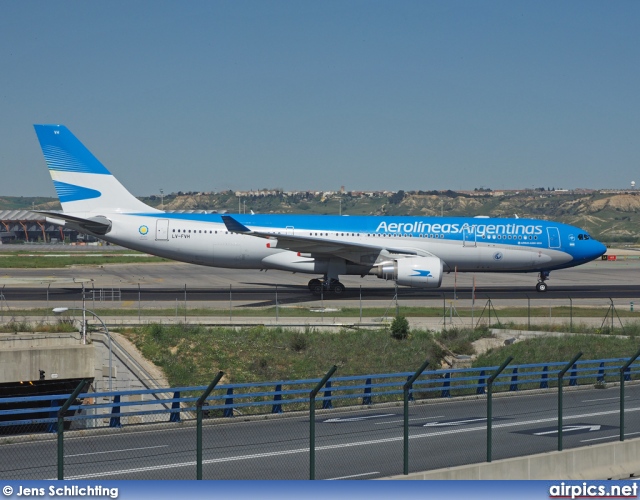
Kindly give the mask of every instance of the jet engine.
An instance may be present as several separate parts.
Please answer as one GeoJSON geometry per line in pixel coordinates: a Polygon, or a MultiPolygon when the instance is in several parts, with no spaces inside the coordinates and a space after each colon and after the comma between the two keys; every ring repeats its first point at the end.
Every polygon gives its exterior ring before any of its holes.
{"type": "Polygon", "coordinates": [[[372,268],[371,273],[382,279],[391,280],[395,280],[398,285],[402,285],[421,288],[437,288],[441,285],[443,272],[443,263],[438,257],[409,257],[405,258],[386,262],[372,268]]]}

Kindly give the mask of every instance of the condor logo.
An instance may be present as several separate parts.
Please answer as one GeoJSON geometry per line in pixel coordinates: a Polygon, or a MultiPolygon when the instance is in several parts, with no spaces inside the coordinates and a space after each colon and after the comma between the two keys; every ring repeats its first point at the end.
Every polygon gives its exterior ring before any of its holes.
{"type": "Polygon", "coordinates": [[[417,273],[410,276],[414,277],[427,277],[425,278],[433,277],[433,276],[429,270],[414,270],[414,273],[417,273]]]}

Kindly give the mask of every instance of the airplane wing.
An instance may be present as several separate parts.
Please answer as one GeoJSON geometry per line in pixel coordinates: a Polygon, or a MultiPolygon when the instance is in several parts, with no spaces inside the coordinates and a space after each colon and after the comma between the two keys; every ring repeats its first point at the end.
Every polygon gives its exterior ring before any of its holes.
{"type": "Polygon", "coordinates": [[[83,218],[69,215],[62,212],[38,211],[32,211],[32,212],[45,215],[47,221],[58,225],[67,226],[71,226],[78,229],[83,232],[89,231],[94,234],[101,235],[107,234],[111,228],[111,221],[105,217],[99,216],[87,218],[83,218]]]}
{"type": "Polygon", "coordinates": [[[372,244],[341,241],[328,239],[330,237],[322,237],[285,234],[275,234],[268,232],[251,229],[239,222],[231,216],[223,215],[222,218],[228,231],[240,234],[250,235],[265,238],[271,240],[270,244],[271,248],[279,248],[306,254],[337,256],[358,264],[374,264],[379,257],[388,258],[394,256],[433,256],[423,250],[404,247],[395,247],[386,243],[393,243],[387,240],[378,245],[372,244]]]}

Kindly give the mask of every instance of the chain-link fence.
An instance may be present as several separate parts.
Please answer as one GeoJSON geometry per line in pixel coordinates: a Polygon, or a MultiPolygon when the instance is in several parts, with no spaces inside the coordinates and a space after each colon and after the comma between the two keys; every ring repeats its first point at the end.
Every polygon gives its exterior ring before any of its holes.
{"type": "MultiPolygon", "coordinates": [[[[478,291],[469,290],[453,291],[358,287],[348,291],[338,298],[330,294],[315,296],[304,286],[278,285],[257,289],[231,286],[227,289],[190,288],[185,284],[183,288],[161,289],[151,286],[122,289],[118,288],[98,289],[88,287],[48,288],[28,291],[28,297],[15,288],[3,290],[0,302],[0,326],[18,331],[26,325],[35,323],[58,324],[75,320],[81,324],[83,310],[92,310],[109,326],[157,323],[195,323],[236,326],[258,324],[286,326],[321,325],[328,328],[349,325],[380,327],[398,315],[407,316],[413,328],[438,329],[453,327],[472,328],[489,325],[506,326],[516,324],[521,329],[533,330],[550,326],[574,333],[596,329],[602,333],[626,332],[627,326],[638,322],[640,295],[632,297],[628,290],[618,297],[587,296],[578,289],[575,295],[553,292],[515,297],[509,289],[478,291]]],[[[89,315],[86,319],[96,323],[96,318],[89,315]]]]}

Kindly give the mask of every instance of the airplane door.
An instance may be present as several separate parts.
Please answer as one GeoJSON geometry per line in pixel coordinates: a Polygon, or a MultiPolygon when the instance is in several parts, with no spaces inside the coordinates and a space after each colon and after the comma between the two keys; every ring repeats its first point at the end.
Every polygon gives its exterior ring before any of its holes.
{"type": "Polygon", "coordinates": [[[169,219],[159,219],[156,223],[156,241],[168,241],[168,231],[169,219]]]}
{"type": "Polygon", "coordinates": [[[549,248],[560,248],[560,236],[559,231],[557,227],[548,227],[547,229],[549,244],[549,248]]]}
{"type": "Polygon", "coordinates": [[[286,226],[286,234],[289,235],[294,235],[294,226],[286,226]]]}
{"type": "Polygon", "coordinates": [[[472,232],[465,228],[464,230],[463,228],[463,247],[476,247],[476,235],[475,231],[472,232]]]}

